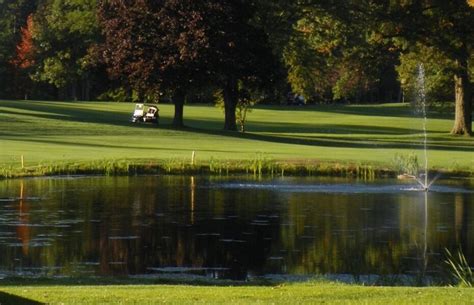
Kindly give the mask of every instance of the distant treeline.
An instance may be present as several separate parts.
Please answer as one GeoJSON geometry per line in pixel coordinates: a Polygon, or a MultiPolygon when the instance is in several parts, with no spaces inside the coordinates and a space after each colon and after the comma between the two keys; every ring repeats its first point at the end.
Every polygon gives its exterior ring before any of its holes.
{"type": "Polygon", "coordinates": [[[183,103],[224,101],[227,129],[235,129],[235,107],[242,100],[270,103],[298,103],[303,96],[305,103],[367,103],[405,101],[417,99],[416,79],[423,70],[427,96],[433,100],[455,102],[457,112],[452,133],[470,134],[472,127],[471,89],[474,30],[474,9],[467,0],[391,1],[342,0],[338,1],[227,0],[0,0],[0,98],[31,99],[143,101],[173,101],[176,106],[176,125],[182,124],[183,103]]]}

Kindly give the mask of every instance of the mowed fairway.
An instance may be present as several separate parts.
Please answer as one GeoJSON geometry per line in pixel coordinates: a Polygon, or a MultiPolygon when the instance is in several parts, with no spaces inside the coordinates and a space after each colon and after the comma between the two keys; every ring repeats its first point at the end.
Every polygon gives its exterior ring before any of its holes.
{"type": "MultiPolygon", "coordinates": [[[[185,105],[185,130],[173,130],[170,126],[174,110],[173,105],[160,105],[161,127],[150,125],[133,125],[129,120],[135,104],[127,103],[19,101],[0,101],[0,166],[19,166],[23,154],[26,166],[48,163],[86,162],[94,160],[162,160],[191,158],[191,153],[195,150],[197,160],[222,159],[253,159],[258,152],[273,160],[293,162],[320,161],[350,162],[361,164],[370,164],[390,167],[396,154],[416,153],[422,161],[422,119],[417,118],[408,105],[398,104],[339,106],[313,106],[297,107],[263,106],[253,110],[248,117],[247,134],[222,131],[223,123],[223,111],[212,106],[196,105],[185,105]]],[[[430,167],[452,170],[463,169],[472,171],[474,167],[474,139],[448,135],[453,123],[451,114],[444,117],[434,113],[428,120],[428,152],[430,167]]]]}

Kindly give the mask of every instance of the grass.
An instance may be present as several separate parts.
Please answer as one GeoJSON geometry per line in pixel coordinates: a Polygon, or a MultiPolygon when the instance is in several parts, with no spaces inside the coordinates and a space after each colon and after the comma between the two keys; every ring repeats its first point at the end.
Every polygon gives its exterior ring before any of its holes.
{"type": "MultiPolygon", "coordinates": [[[[395,104],[364,106],[258,107],[249,115],[246,134],[222,131],[223,114],[213,106],[194,105],[185,107],[185,119],[187,128],[180,130],[170,128],[173,111],[172,105],[160,105],[161,126],[157,128],[151,125],[131,125],[128,121],[134,105],[96,102],[0,101],[0,176],[70,173],[98,173],[114,175],[118,174],[191,171],[217,173],[239,170],[253,175],[299,173],[310,174],[327,173],[340,174],[347,173],[371,179],[376,171],[394,168],[393,160],[399,156],[417,155],[422,161],[422,121],[414,116],[407,105],[395,104]],[[196,163],[191,165],[192,151],[196,152],[196,163]],[[21,156],[24,156],[25,168],[21,169],[21,156]]],[[[0,304],[156,304],[160,303],[181,304],[301,304],[305,303],[348,304],[473,304],[474,290],[460,287],[369,287],[320,282],[259,286],[160,285],[139,283],[135,285],[110,283],[85,284],[27,283],[6,285],[1,281],[0,304]]],[[[451,117],[431,113],[428,123],[430,167],[434,169],[474,175],[474,139],[448,135],[453,121],[451,117]]]]}
{"type": "MultiPolygon", "coordinates": [[[[422,121],[414,116],[409,106],[401,104],[293,107],[262,106],[255,109],[249,117],[246,134],[222,131],[223,113],[215,107],[202,105],[189,105],[185,107],[185,122],[188,127],[181,130],[173,130],[170,126],[174,109],[172,105],[160,105],[161,126],[143,125],[133,125],[128,122],[134,105],[121,103],[88,102],[8,101],[0,101],[0,176],[29,175],[82,172],[117,174],[125,171],[122,166],[129,171],[147,172],[146,168],[154,168],[163,171],[186,171],[191,170],[209,172],[225,172],[234,169],[254,173],[260,170],[252,168],[252,162],[264,160],[267,167],[264,172],[286,173],[297,172],[304,168],[304,173],[345,172],[369,171],[363,175],[372,176],[374,170],[394,170],[393,161],[397,155],[417,155],[419,160],[423,160],[422,147],[422,121]],[[194,167],[189,167],[193,150],[197,156],[194,167]],[[25,169],[21,169],[21,156],[23,156],[25,169]]],[[[474,175],[474,139],[449,135],[453,117],[431,114],[428,122],[429,144],[429,162],[432,169],[474,175]]]]}
{"type": "Polygon", "coordinates": [[[474,300],[474,290],[466,288],[442,287],[419,288],[413,287],[369,287],[329,283],[296,283],[273,286],[230,286],[226,287],[182,285],[127,285],[119,286],[115,285],[101,286],[38,286],[4,287],[0,288],[0,303],[5,304],[80,304],[223,304],[366,304],[471,304],[474,300]]]}

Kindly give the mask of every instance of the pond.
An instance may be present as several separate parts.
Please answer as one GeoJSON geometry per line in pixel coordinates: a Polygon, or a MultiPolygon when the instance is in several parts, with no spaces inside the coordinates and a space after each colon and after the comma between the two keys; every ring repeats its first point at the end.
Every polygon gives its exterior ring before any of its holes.
{"type": "Polygon", "coordinates": [[[320,274],[358,278],[371,275],[436,276],[443,272],[445,249],[456,250],[461,248],[471,265],[474,261],[474,199],[473,184],[467,180],[439,180],[429,193],[417,191],[414,183],[386,180],[370,182],[332,178],[276,178],[254,179],[243,177],[173,176],[139,176],[135,177],[55,177],[0,181],[0,277],[15,276],[126,276],[189,275],[217,278],[248,279],[264,276],[311,276],[320,274]]]}

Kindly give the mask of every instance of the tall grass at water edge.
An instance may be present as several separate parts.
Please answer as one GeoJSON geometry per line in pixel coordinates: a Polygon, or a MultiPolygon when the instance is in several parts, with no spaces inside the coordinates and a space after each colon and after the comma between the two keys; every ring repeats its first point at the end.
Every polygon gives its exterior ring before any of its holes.
{"type": "Polygon", "coordinates": [[[371,165],[347,163],[317,162],[312,161],[304,162],[291,162],[277,161],[259,152],[253,158],[245,160],[224,160],[212,158],[194,163],[185,158],[178,158],[162,160],[102,160],[83,162],[42,163],[24,168],[11,166],[0,167],[0,179],[36,176],[67,175],[94,175],[117,176],[155,174],[199,174],[218,175],[245,174],[253,177],[272,176],[326,176],[349,177],[365,180],[372,180],[378,177],[392,176],[397,172],[384,168],[377,168],[371,165]]]}
{"type": "Polygon", "coordinates": [[[474,283],[474,268],[470,266],[465,256],[461,250],[459,250],[455,253],[451,253],[447,248],[446,251],[446,258],[445,262],[448,268],[450,275],[455,282],[459,285],[466,287],[473,287],[474,283]]]}

